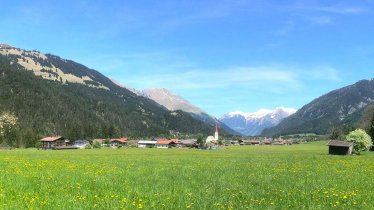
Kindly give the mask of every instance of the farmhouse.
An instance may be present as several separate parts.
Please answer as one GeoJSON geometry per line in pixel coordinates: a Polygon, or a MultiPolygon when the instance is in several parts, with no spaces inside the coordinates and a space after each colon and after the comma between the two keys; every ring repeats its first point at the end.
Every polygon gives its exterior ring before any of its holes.
{"type": "Polygon", "coordinates": [[[260,141],[258,140],[251,140],[250,143],[252,145],[260,145],[260,141]]]}
{"type": "Polygon", "coordinates": [[[128,140],[126,144],[127,147],[138,147],[138,144],[139,140],[128,140]]]}
{"type": "Polygon", "coordinates": [[[57,149],[59,147],[66,147],[69,142],[69,141],[64,138],[65,137],[59,136],[49,136],[51,137],[46,137],[40,140],[42,148],[43,149],[57,149]]]}
{"type": "Polygon", "coordinates": [[[243,142],[239,142],[238,140],[231,140],[230,143],[232,145],[245,145],[243,144],[239,144],[243,142]]]}
{"type": "Polygon", "coordinates": [[[156,143],[156,147],[159,148],[169,148],[176,145],[176,141],[174,140],[157,140],[156,143]]]}
{"type": "Polygon", "coordinates": [[[139,140],[138,143],[138,148],[151,148],[156,146],[156,141],[144,140],[139,140]]]}
{"type": "Polygon", "coordinates": [[[272,143],[272,141],[270,140],[264,140],[261,142],[265,145],[271,145],[272,143]]]}
{"type": "Polygon", "coordinates": [[[328,143],[329,149],[329,154],[336,155],[351,155],[352,153],[353,146],[353,142],[343,141],[336,140],[332,140],[328,143]]]}
{"type": "Polygon", "coordinates": [[[251,142],[248,140],[240,140],[239,143],[241,145],[251,145],[251,142]]]}
{"type": "Polygon", "coordinates": [[[186,139],[184,140],[180,140],[182,148],[183,147],[197,148],[198,147],[197,143],[197,139],[186,139]]]}
{"type": "Polygon", "coordinates": [[[127,140],[129,139],[125,138],[120,138],[118,139],[112,139],[110,140],[111,144],[112,147],[123,146],[125,146],[127,144],[127,140]]]}
{"type": "Polygon", "coordinates": [[[273,145],[286,145],[287,143],[285,141],[281,140],[277,140],[273,142],[273,145]]]}

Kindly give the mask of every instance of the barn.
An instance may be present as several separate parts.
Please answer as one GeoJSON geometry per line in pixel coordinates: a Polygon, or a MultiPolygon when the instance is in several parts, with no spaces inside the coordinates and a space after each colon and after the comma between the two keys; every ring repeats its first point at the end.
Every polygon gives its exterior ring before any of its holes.
{"type": "Polygon", "coordinates": [[[332,140],[328,143],[329,149],[329,154],[336,155],[350,155],[352,154],[353,146],[353,142],[344,141],[336,140],[332,140]]]}

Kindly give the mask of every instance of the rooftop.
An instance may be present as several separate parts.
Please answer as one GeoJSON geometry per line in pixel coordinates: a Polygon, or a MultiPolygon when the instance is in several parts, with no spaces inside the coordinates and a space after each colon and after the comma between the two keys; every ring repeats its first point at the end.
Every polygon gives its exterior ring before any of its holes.
{"type": "Polygon", "coordinates": [[[61,136],[48,136],[50,137],[46,137],[40,140],[43,141],[55,141],[59,139],[66,139],[61,136]]]}
{"type": "Polygon", "coordinates": [[[328,144],[328,146],[333,146],[348,147],[353,146],[353,142],[345,141],[335,140],[331,140],[328,144]]]}

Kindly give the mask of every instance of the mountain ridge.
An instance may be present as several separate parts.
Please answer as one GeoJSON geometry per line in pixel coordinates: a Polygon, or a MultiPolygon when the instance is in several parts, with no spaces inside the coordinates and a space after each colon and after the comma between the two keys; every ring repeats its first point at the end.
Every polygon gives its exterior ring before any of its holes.
{"type": "Polygon", "coordinates": [[[1,73],[0,112],[9,111],[16,114],[20,121],[20,127],[31,132],[35,136],[60,134],[72,139],[79,138],[93,138],[97,137],[106,138],[114,136],[120,137],[124,135],[131,137],[146,137],[162,135],[167,137],[170,133],[193,134],[200,134],[208,135],[214,131],[214,127],[197,120],[184,111],[171,111],[150,99],[140,96],[129,90],[119,86],[99,72],[76,62],[64,59],[54,55],[12,47],[2,44],[0,48],[1,73]]]}
{"type": "Polygon", "coordinates": [[[368,80],[361,80],[353,84],[331,91],[313,100],[309,103],[305,105],[293,115],[285,119],[278,125],[272,128],[266,129],[263,131],[263,135],[269,136],[276,135],[280,135],[298,133],[306,133],[327,134],[333,127],[342,126],[354,127],[358,125],[366,107],[374,103],[374,79],[370,79],[368,80]]]}
{"type": "Polygon", "coordinates": [[[152,100],[163,106],[170,111],[181,110],[190,114],[194,118],[199,120],[212,126],[218,125],[221,128],[225,130],[229,133],[235,135],[241,135],[241,133],[236,132],[216,118],[208,114],[204,111],[187,100],[165,88],[150,88],[139,91],[137,91],[139,94],[152,100]]]}
{"type": "Polygon", "coordinates": [[[261,109],[255,112],[249,113],[238,111],[230,112],[224,115],[219,119],[224,123],[234,130],[248,136],[255,136],[260,135],[262,131],[266,128],[272,127],[278,124],[282,120],[292,114],[296,112],[296,109],[282,107],[278,107],[273,110],[265,109],[261,109]]]}

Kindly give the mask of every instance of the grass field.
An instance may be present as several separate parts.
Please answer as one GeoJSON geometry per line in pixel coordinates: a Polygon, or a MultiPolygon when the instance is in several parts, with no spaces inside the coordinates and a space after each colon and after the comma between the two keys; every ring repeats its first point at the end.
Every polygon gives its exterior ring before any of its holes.
{"type": "Polygon", "coordinates": [[[368,153],[358,156],[328,156],[326,142],[317,142],[308,144],[285,146],[234,146],[214,151],[179,149],[107,149],[56,151],[26,150],[0,151],[0,209],[171,209],[368,209],[374,208],[374,154],[368,153]]]}

